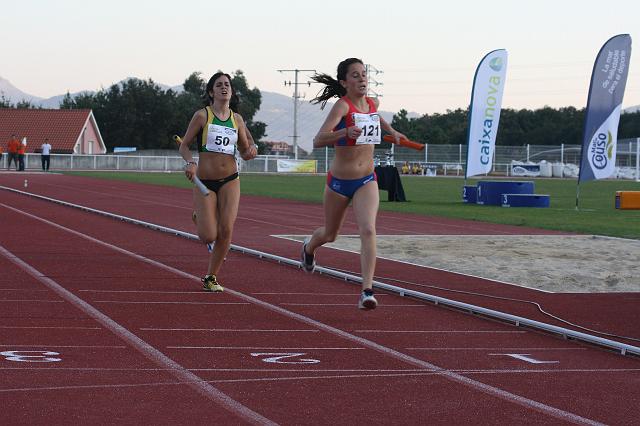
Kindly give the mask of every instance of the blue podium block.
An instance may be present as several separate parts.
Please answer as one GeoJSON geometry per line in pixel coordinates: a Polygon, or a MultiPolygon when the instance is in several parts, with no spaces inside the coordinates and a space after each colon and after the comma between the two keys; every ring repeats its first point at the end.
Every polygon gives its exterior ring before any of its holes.
{"type": "Polygon", "coordinates": [[[502,194],[534,194],[534,181],[480,181],[477,185],[477,204],[488,205],[494,205],[498,206],[502,205],[502,194]]]}
{"type": "Polygon", "coordinates": [[[462,195],[464,204],[465,203],[476,203],[477,201],[477,186],[465,185],[464,187],[463,185],[463,190],[462,195]]]}
{"type": "Polygon", "coordinates": [[[550,206],[550,195],[534,194],[502,194],[502,207],[533,207],[544,208],[550,206]]]}

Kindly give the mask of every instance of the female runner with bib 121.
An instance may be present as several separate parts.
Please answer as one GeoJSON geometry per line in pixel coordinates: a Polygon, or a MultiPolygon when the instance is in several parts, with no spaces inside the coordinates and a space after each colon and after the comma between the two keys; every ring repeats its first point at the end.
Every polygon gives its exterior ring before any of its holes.
{"type": "Polygon", "coordinates": [[[232,231],[237,215],[240,196],[240,183],[235,155],[238,150],[243,160],[252,160],[257,154],[256,147],[248,133],[242,117],[231,109],[231,105],[238,104],[229,74],[218,72],[211,77],[206,86],[206,107],[197,111],[192,118],[178,150],[186,162],[185,171],[186,177],[191,181],[195,174],[210,191],[209,195],[205,196],[195,187],[193,193],[195,210],[192,217],[196,225],[199,238],[209,246],[214,245],[210,255],[207,274],[202,280],[204,290],[218,292],[225,290],[217,280],[218,273],[231,244],[232,231]],[[189,145],[196,138],[199,155],[199,164],[194,161],[189,145]]]}
{"type": "Polygon", "coordinates": [[[322,103],[322,109],[328,100],[334,97],[340,98],[332,108],[324,123],[314,139],[314,148],[329,146],[335,146],[335,155],[327,176],[327,182],[324,192],[324,208],[325,222],[324,226],[316,229],[310,237],[306,239],[302,247],[301,260],[302,268],[309,273],[315,269],[315,250],[324,244],[335,240],[344,220],[347,208],[352,202],[361,242],[361,253],[362,291],[358,303],[359,309],[372,309],[378,306],[372,288],[372,283],[376,260],[376,217],[378,209],[379,199],[377,180],[374,170],[373,154],[375,145],[380,143],[383,129],[392,135],[397,142],[403,135],[392,128],[377,112],[379,101],[366,96],[368,90],[366,69],[361,59],[349,58],[339,64],[337,70],[337,80],[326,74],[320,74],[313,77],[314,81],[326,85],[311,103],[322,103]]]}

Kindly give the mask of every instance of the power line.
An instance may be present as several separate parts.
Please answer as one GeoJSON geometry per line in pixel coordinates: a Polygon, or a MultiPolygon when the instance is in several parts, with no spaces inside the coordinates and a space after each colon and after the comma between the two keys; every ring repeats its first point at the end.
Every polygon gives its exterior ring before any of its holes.
{"type": "Polygon", "coordinates": [[[383,71],[379,70],[370,64],[366,64],[365,67],[368,82],[367,86],[368,90],[367,97],[376,98],[384,96],[372,89],[372,86],[377,88],[378,86],[382,86],[383,84],[375,79],[373,76],[377,76],[384,73],[383,71]]]}
{"type": "Polygon", "coordinates": [[[281,73],[290,72],[294,72],[294,81],[285,81],[284,84],[286,86],[294,86],[293,104],[294,102],[293,119],[293,139],[294,157],[297,161],[298,157],[298,144],[297,119],[298,99],[300,98],[298,94],[298,85],[302,85],[302,84],[310,86],[312,83],[311,81],[307,81],[302,83],[298,81],[298,74],[301,72],[311,72],[315,73],[317,71],[314,69],[280,69],[276,71],[281,73]]]}

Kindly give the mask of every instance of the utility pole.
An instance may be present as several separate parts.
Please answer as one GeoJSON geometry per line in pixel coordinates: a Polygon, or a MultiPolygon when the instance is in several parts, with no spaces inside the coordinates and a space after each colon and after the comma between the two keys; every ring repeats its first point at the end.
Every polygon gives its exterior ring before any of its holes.
{"type": "Polygon", "coordinates": [[[383,95],[378,93],[371,88],[376,87],[384,85],[373,77],[385,73],[382,71],[377,69],[373,66],[369,64],[366,64],[365,67],[366,72],[368,81],[368,91],[367,96],[374,98],[382,97],[383,95]]]}
{"type": "Polygon", "coordinates": [[[284,84],[286,86],[293,86],[294,88],[293,102],[294,106],[293,129],[293,137],[294,157],[297,161],[298,157],[298,149],[297,116],[297,111],[299,95],[298,94],[298,85],[303,84],[310,86],[312,82],[308,81],[303,83],[298,83],[298,74],[301,72],[316,72],[316,70],[306,69],[280,69],[276,71],[281,73],[290,72],[294,72],[294,81],[285,81],[284,84]]]}

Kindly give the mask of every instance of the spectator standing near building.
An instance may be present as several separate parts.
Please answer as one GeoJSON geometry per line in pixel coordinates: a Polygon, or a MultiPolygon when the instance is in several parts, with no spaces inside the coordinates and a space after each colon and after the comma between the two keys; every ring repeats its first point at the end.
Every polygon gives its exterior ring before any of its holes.
{"type": "Polygon", "coordinates": [[[25,135],[23,138],[21,143],[19,143],[18,148],[18,164],[19,162],[18,169],[20,171],[24,171],[25,169],[25,156],[27,143],[27,139],[25,135]]]}
{"type": "Polygon", "coordinates": [[[42,170],[44,171],[48,171],[50,166],[50,156],[51,146],[49,143],[48,138],[45,138],[44,142],[41,147],[41,154],[42,170]]]}
{"type": "Polygon", "coordinates": [[[15,165],[17,171],[19,168],[19,164],[18,151],[20,143],[19,139],[17,138],[16,134],[12,134],[11,138],[8,143],[7,149],[8,155],[8,159],[7,170],[9,170],[11,166],[11,162],[13,161],[15,165]]]}

